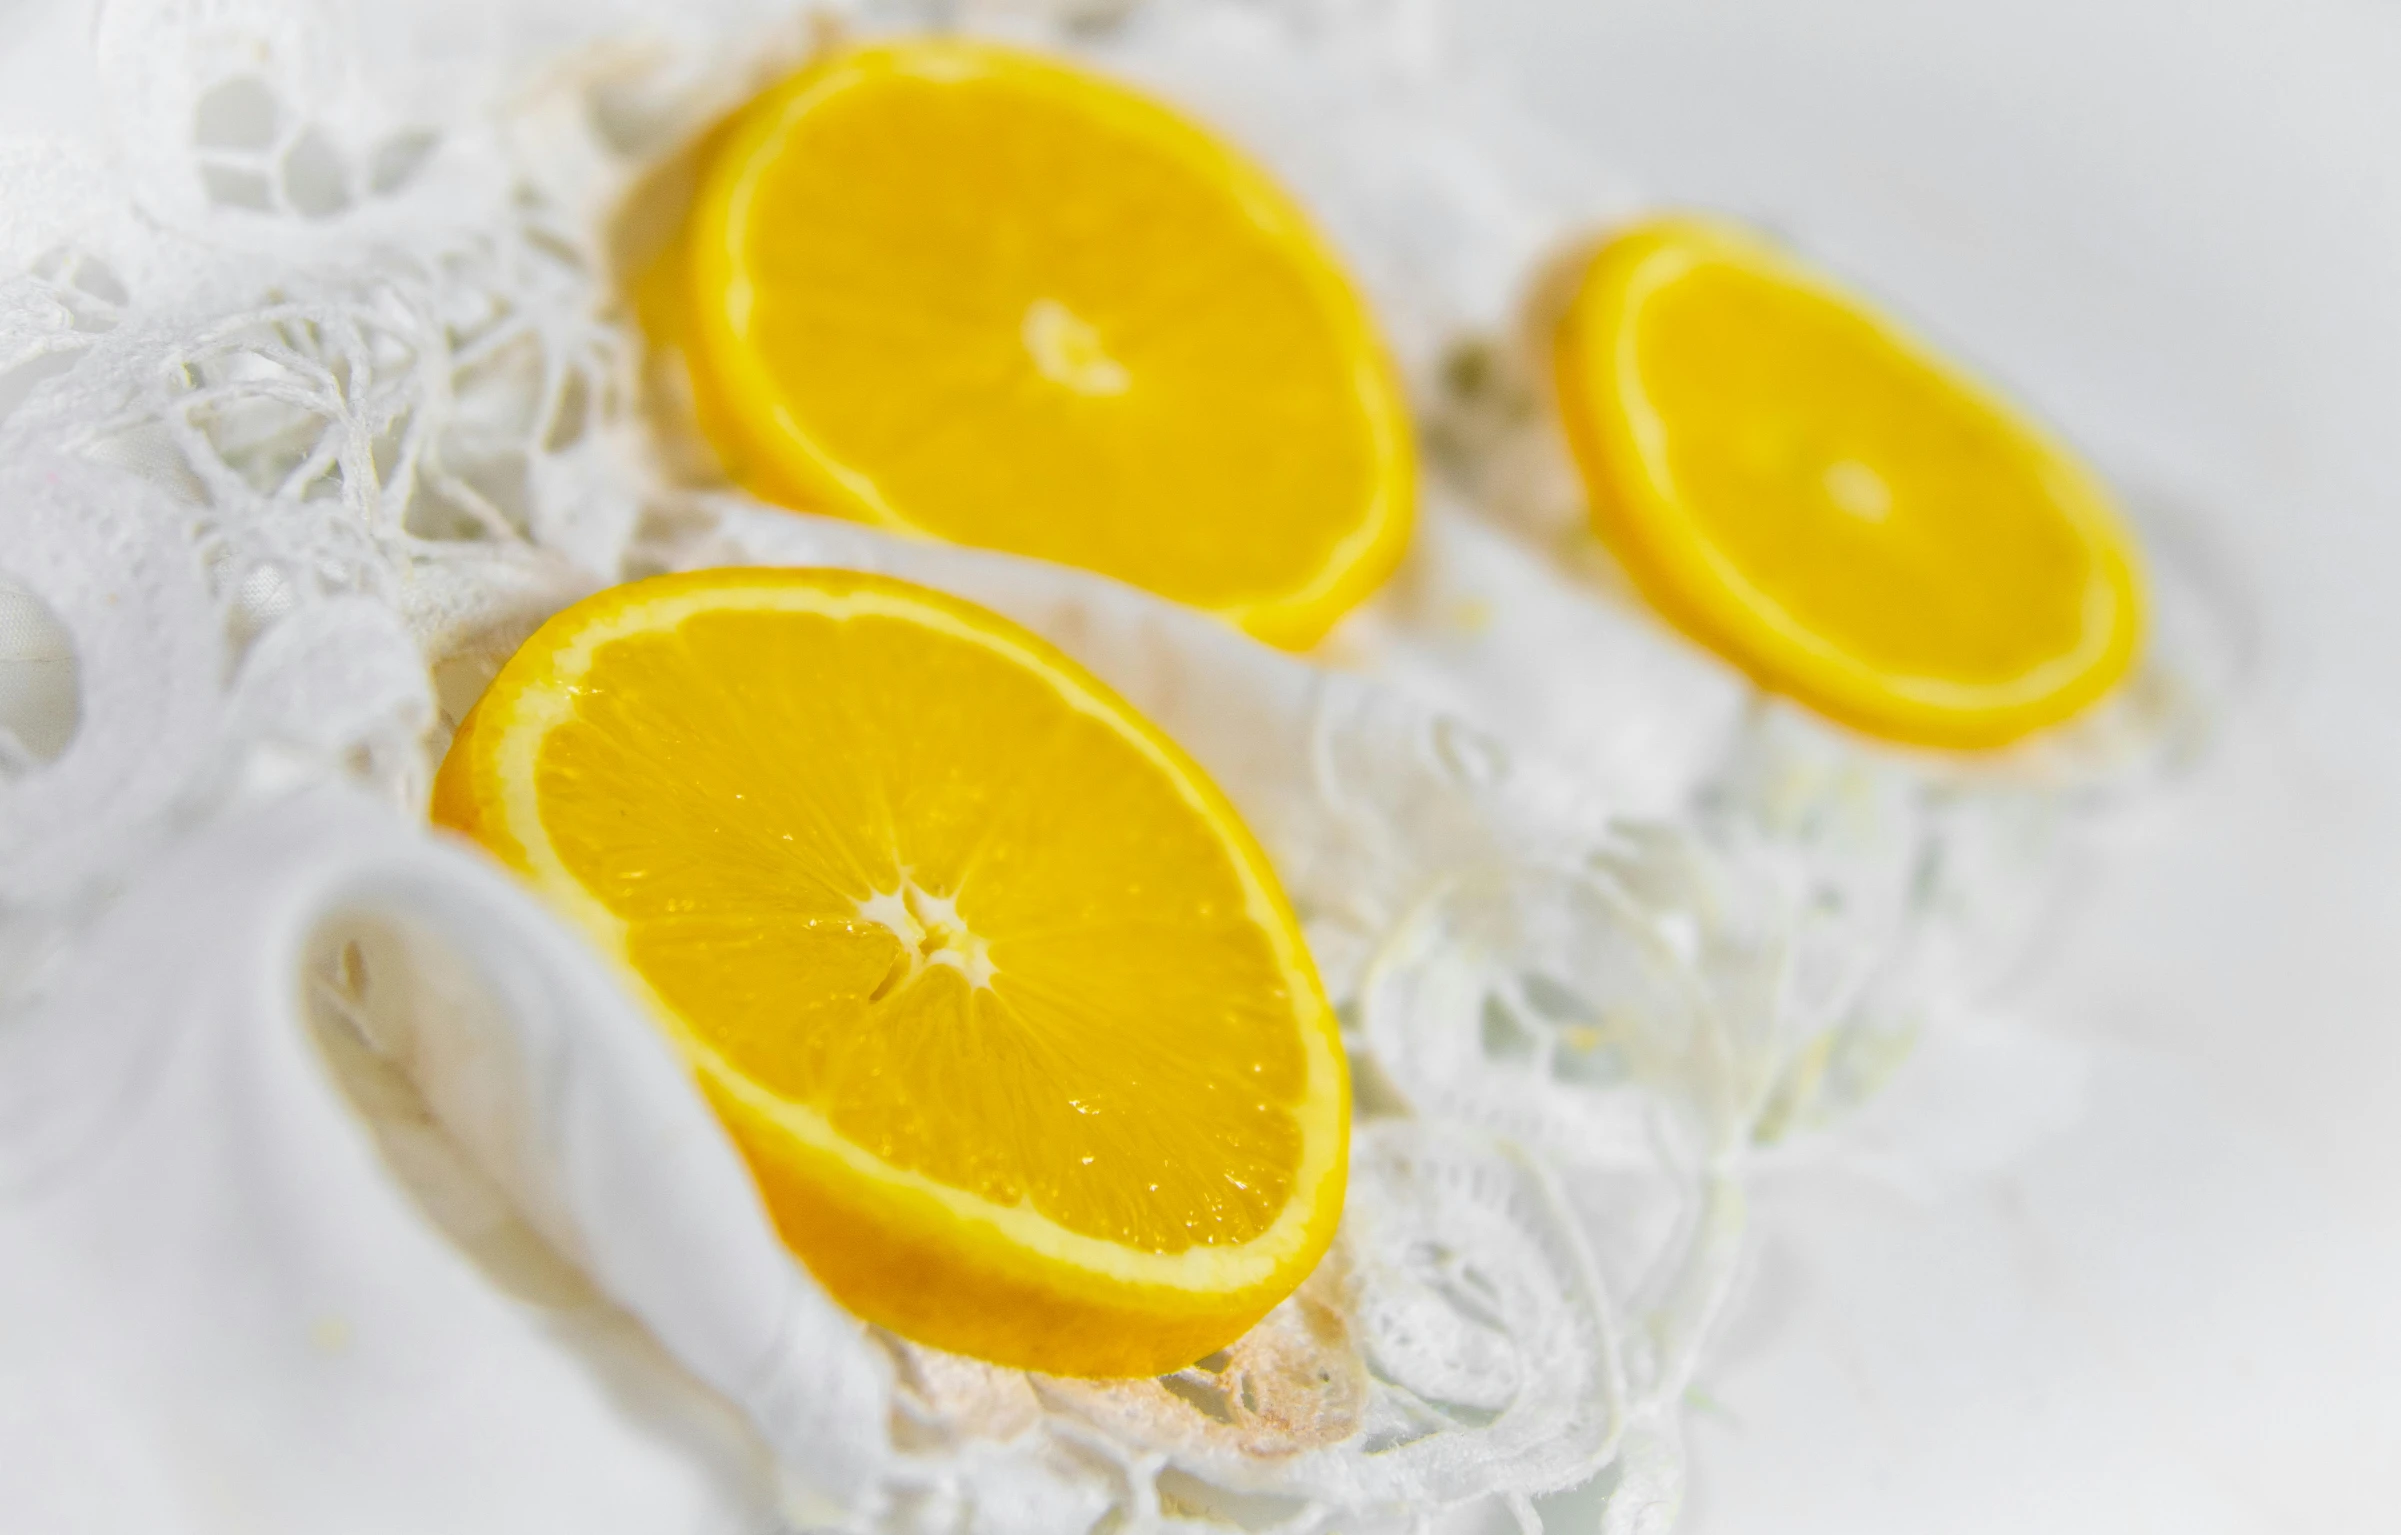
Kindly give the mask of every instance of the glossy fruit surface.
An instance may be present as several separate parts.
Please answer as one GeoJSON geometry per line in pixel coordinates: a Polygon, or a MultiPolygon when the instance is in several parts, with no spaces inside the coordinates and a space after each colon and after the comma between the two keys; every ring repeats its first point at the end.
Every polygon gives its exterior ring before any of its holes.
{"type": "Polygon", "coordinates": [[[1595,522],[1645,593],[1670,619],[1768,685],[1862,730],[1902,742],[1949,747],[1995,747],[2070,716],[2104,694],[2127,671],[2142,634],[2142,601],[2132,542],[2095,476],[2030,422],[1823,277],[1754,237],[1726,225],[1678,217],[1640,226],[1613,239],[1591,260],[1556,336],[1555,369],[1564,425],[1584,476],[1595,522]]]}
{"type": "Polygon", "coordinates": [[[463,726],[438,775],[433,813],[513,866],[599,944],[649,998],[749,1163],[787,1242],[834,1295],[861,1316],[938,1347],[1054,1374],[1151,1374],[1180,1367],[1232,1341],[1304,1278],[1329,1243],[1343,1201],[1349,1085],[1334,1022],[1274,873],[1230,805],[1178,748],[1066,656],[1004,619],[956,599],[886,578],[840,571],[743,569],[661,577],[606,591],[553,618],[510,661],[463,726]]]}
{"type": "Polygon", "coordinates": [[[1276,644],[1307,645],[1386,576],[1406,542],[1415,493],[1407,409],[1362,302],[1302,213],[1255,166],[1206,131],[1124,86],[1032,55],[963,40],[917,39],[840,52],[752,102],[715,141],[677,258],[699,416],[735,476],[765,498],[934,537],[1080,565],[1219,615],[1276,644]]]}

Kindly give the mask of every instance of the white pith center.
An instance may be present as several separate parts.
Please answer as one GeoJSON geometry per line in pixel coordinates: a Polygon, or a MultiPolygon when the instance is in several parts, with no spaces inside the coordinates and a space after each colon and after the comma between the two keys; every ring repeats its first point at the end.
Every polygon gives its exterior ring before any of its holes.
{"type": "Polygon", "coordinates": [[[1829,497],[1837,508],[1864,521],[1881,522],[1889,516],[1892,504],[1891,488],[1874,469],[1858,461],[1845,459],[1830,463],[1822,474],[1823,484],[1829,497]]]}
{"type": "Polygon", "coordinates": [[[1096,330],[1063,304],[1046,297],[1029,304],[1021,328],[1021,339],[1038,370],[1049,380],[1087,396],[1108,396],[1126,393],[1132,381],[1126,369],[1107,353],[1096,330]]]}
{"type": "Polygon", "coordinates": [[[886,928],[899,942],[902,954],[869,999],[877,1002],[898,993],[931,966],[947,966],[958,971],[974,987],[987,987],[995,971],[985,941],[969,929],[957,911],[956,897],[938,897],[925,891],[904,875],[897,891],[880,892],[858,903],[859,916],[886,928]]]}

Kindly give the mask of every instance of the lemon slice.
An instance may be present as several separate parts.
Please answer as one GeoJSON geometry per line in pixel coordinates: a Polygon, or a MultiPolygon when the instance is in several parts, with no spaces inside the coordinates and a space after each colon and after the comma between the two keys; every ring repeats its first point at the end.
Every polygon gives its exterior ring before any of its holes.
{"type": "Polygon", "coordinates": [[[2142,605],[2131,541],[2093,475],[2034,426],[1814,272],[1734,228],[1688,219],[1664,219],[1621,234],[1591,260],[1556,336],[1555,370],[1564,423],[1587,484],[1594,520],[1642,589],[1671,619],[1761,681],[1859,729],[1901,742],[1953,747],[1994,747],[2066,718],[2100,697],[2127,669],[2139,643],[2142,605]]]}
{"type": "Polygon", "coordinates": [[[1095,679],[1035,636],[966,603],[882,577],[818,570],[728,570],[656,578],[604,592],[551,619],[508,663],[462,728],[436,779],[433,815],[498,854],[587,932],[649,998],[748,1162],[788,1246],[856,1314],[930,1345],[1056,1374],[1149,1375],[1188,1364],[1240,1336],[1315,1266],[1337,1224],[1347,1165],[1348,1081],[1332,1016],[1275,875],[1232,808],[1189,758],[1095,679]]]}
{"type": "Polygon", "coordinates": [[[1222,616],[1270,642],[1305,647],[1388,574],[1405,544],[1413,503],[1413,461],[1403,400],[1362,303],[1302,214],[1261,172],[1209,134],[1123,87],[1029,55],[958,40],[916,40],[841,52],[764,95],[737,117],[710,154],[675,274],[688,299],[688,356],[703,425],[737,479],[768,499],[940,538],[1083,566],[1222,616]]]}

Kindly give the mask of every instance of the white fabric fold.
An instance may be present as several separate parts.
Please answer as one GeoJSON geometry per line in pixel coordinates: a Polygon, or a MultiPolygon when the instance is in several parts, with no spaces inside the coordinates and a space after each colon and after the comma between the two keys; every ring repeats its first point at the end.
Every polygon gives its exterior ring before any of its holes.
{"type": "Polygon", "coordinates": [[[745,1173],[660,1039],[592,955],[475,854],[442,845],[354,793],[317,790],[213,825],[144,875],[86,938],[82,963],[6,1039],[7,1116],[0,1144],[0,1401],[81,1404],[0,1455],[0,1500],[25,1529],[130,1528],[308,1530],[734,1527],[744,1484],[747,1429],[700,1381],[774,1433],[786,1468],[839,1498],[874,1469],[885,1393],[854,1322],[818,1294],[772,1239],[745,1173]],[[421,1189],[402,1179],[409,1115],[362,1046],[406,1067],[462,1159],[416,1157],[421,1189]],[[614,1304],[634,1312],[675,1363],[626,1325],[608,1338],[614,1304]],[[341,983],[346,944],[353,999],[311,996],[341,983]],[[369,1085],[346,1089],[332,1041],[369,1085]],[[130,1460],[148,1474],[128,1484],[102,1470],[130,1460]],[[714,1436],[714,1466],[679,1441],[714,1436]],[[812,1333],[853,1345],[809,1347],[812,1333]]]}

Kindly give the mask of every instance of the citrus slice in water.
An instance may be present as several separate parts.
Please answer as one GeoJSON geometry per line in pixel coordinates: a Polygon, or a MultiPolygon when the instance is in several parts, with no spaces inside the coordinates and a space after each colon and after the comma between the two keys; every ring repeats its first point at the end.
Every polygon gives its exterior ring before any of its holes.
{"type": "Polygon", "coordinates": [[[1304,216],[1256,167],[1207,132],[1129,89],[1027,53],[937,38],[836,53],[750,104],[718,137],[674,260],[701,423],[735,476],[767,499],[902,530],[1087,567],[1226,618],[1270,642],[1304,647],[1384,579],[1405,545],[1413,503],[1413,458],[1404,403],[1362,302],[1304,216]]]}
{"type": "Polygon", "coordinates": [[[1788,256],[1729,226],[1678,217],[1641,226],[1609,242],[1589,264],[1556,335],[1555,370],[1564,424],[1586,481],[1594,521],[1645,593],[1670,619],[1769,686],[1867,732],[1912,744],[1995,747],[2070,716],[2103,695],[2128,669],[2143,628],[2133,545],[2094,475],[2041,430],[1893,325],[1788,256]]]}
{"type": "Polygon", "coordinates": [[[855,1313],[926,1344],[1061,1375],[1152,1374],[1186,1365],[1236,1338],[1307,1275],[1332,1238],[1345,1186],[1349,1084],[1332,1017],[1277,879],[1230,804],[1184,753],[1073,661],[1008,621],[958,600],[885,578],[835,571],[752,569],[660,577],[604,592],[551,619],[509,662],[464,724],[437,777],[433,815],[498,854],[586,931],[648,997],[749,1164],[788,1246],[855,1313]]]}

